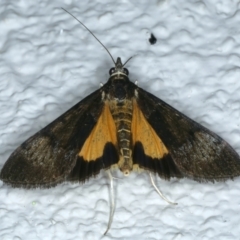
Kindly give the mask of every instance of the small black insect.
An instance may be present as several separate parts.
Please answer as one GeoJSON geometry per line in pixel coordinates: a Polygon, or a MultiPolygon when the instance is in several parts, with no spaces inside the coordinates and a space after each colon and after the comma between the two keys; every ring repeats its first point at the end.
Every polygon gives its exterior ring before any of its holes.
{"type": "Polygon", "coordinates": [[[153,45],[157,42],[157,40],[155,36],[154,36],[152,32],[151,35],[149,39],[150,44],[153,45]]]}

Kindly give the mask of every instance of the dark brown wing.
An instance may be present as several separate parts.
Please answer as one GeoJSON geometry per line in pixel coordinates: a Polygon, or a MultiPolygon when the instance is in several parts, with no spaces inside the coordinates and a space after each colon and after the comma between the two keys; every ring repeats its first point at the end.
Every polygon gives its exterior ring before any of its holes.
{"type": "Polygon", "coordinates": [[[54,121],[30,138],[14,151],[9,158],[1,171],[0,177],[2,181],[16,187],[23,187],[27,188],[34,187],[49,187],[66,180],[75,181],[84,181],[90,177],[96,175],[102,168],[108,168],[113,164],[117,162],[118,158],[115,147],[110,143],[106,144],[102,155],[97,159],[93,159],[86,161],[78,155],[81,149],[96,123],[100,115],[104,105],[101,96],[101,89],[91,94],[54,121]]]}
{"type": "Polygon", "coordinates": [[[220,181],[235,177],[240,175],[240,159],[238,154],[233,150],[231,146],[217,135],[187,117],[158,98],[140,88],[136,91],[138,91],[137,103],[143,114],[166,147],[169,152],[161,159],[152,159],[148,156],[137,158],[137,155],[144,156],[139,152],[143,151],[140,143],[134,148],[138,150],[134,154],[134,163],[139,164],[139,166],[159,174],[163,178],[168,179],[171,177],[188,177],[198,181],[220,181]]]}

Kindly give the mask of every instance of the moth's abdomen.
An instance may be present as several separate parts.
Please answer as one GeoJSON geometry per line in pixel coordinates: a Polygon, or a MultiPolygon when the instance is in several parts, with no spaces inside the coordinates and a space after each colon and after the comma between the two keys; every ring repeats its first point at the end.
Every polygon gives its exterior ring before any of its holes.
{"type": "Polygon", "coordinates": [[[132,138],[131,133],[132,111],[132,101],[130,98],[129,100],[125,99],[124,100],[120,102],[116,100],[111,101],[110,106],[110,110],[114,120],[116,127],[117,131],[117,135],[118,145],[120,157],[119,162],[118,164],[120,169],[124,174],[124,175],[128,175],[131,171],[133,166],[132,155],[132,138]]]}

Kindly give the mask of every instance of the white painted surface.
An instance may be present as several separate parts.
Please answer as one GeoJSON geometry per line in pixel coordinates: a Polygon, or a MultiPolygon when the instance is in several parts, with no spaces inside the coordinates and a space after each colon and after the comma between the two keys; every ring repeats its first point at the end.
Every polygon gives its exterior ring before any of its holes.
{"type": "MultiPolygon", "coordinates": [[[[0,9],[0,169],[14,149],[30,136],[42,128],[98,87],[108,79],[108,71],[112,64],[111,60],[105,51],[86,30],[59,7],[65,7],[88,26],[108,48],[115,58],[119,56],[124,60],[133,55],[138,55],[127,65],[132,81],[138,80],[139,85],[218,134],[226,140],[240,153],[240,95],[240,32],[239,28],[240,16],[240,0],[212,0],[196,1],[192,0],[112,1],[78,1],[74,0],[56,1],[1,1],[0,9]],[[158,38],[157,45],[151,46],[148,41],[151,32],[158,38]]],[[[240,179],[215,184],[207,183],[202,184],[186,179],[167,182],[157,178],[157,184],[168,199],[178,202],[178,206],[172,206],[161,200],[151,185],[148,173],[132,174],[127,178],[115,173],[121,179],[115,180],[116,200],[116,209],[111,230],[106,237],[102,236],[107,226],[109,209],[108,178],[103,171],[96,179],[92,179],[84,184],[74,184],[66,183],[50,189],[15,189],[0,183],[0,239],[41,239],[150,239],[179,240],[205,239],[234,240],[240,237],[240,179]]]]}

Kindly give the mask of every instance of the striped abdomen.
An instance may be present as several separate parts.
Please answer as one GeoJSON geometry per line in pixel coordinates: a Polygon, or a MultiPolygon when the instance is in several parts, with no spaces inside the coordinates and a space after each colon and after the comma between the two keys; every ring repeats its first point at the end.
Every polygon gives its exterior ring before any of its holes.
{"type": "Polygon", "coordinates": [[[124,99],[124,100],[120,102],[116,100],[115,101],[111,101],[110,108],[116,127],[117,131],[118,147],[119,147],[120,159],[118,164],[120,169],[124,174],[124,175],[128,175],[131,171],[133,166],[132,155],[132,139],[131,132],[132,112],[133,108],[132,104],[132,100],[124,99]]]}

